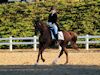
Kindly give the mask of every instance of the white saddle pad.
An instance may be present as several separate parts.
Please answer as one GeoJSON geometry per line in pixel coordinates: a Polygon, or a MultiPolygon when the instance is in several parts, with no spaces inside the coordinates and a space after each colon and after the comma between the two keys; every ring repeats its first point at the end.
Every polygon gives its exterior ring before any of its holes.
{"type": "Polygon", "coordinates": [[[59,31],[58,34],[58,40],[64,40],[64,36],[62,31],[59,31]]]}

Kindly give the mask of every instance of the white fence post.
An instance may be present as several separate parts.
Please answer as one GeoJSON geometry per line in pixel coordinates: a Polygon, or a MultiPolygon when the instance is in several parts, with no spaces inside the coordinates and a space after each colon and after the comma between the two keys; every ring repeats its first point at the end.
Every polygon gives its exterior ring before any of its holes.
{"type": "Polygon", "coordinates": [[[37,49],[37,43],[36,45],[37,41],[36,43],[37,40],[35,35],[34,37],[34,51],[38,50],[37,49]]]}
{"type": "Polygon", "coordinates": [[[12,51],[12,37],[11,35],[9,42],[10,40],[10,51],[12,51]]]}
{"type": "Polygon", "coordinates": [[[87,33],[86,38],[86,50],[89,50],[89,35],[87,33]]]}

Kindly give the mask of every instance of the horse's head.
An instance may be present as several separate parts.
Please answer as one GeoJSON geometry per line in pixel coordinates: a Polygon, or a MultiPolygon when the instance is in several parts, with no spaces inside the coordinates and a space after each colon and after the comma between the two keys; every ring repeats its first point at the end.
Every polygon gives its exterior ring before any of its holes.
{"type": "Polygon", "coordinates": [[[44,31],[46,27],[45,23],[41,22],[43,21],[38,20],[34,22],[36,23],[34,25],[35,29],[35,33],[36,35],[38,31],[43,32],[44,31]]]}
{"type": "Polygon", "coordinates": [[[40,21],[35,21],[35,29],[41,31],[41,30],[43,27],[42,22],[40,21]]]}
{"type": "Polygon", "coordinates": [[[34,20],[35,25],[34,23],[35,31],[36,34],[38,31],[42,32],[46,30],[48,27],[46,23],[45,24],[42,20],[41,21],[39,17],[35,17],[37,18],[34,20]]]}

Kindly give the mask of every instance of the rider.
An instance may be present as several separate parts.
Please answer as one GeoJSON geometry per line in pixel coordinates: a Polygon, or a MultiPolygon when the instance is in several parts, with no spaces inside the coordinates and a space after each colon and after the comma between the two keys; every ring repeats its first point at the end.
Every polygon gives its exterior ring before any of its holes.
{"type": "Polygon", "coordinates": [[[57,12],[55,7],[53,5],[50,10],[50,13],[48,19],[48,24],[52,29],[54,36],[56,39],[57,41],[58,39],[58,32],[57,19],[57,12]]]}

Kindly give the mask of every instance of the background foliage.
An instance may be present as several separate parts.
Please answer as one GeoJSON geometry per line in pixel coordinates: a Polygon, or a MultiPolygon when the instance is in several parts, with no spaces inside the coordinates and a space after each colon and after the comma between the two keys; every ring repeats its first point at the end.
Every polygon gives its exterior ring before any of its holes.
{"type": "MultiPolygon", "coordinates": [[[[63,2],[58,1],[58,2],[53,1],[43,2],[35,2],[31,3],[19,2],[12,3],[0,4],[0,37],[11,37],[9,36],[18,37],[27,37],[34,36],[34,20],[38,17],[45,22],[48,20],[48,16],[50,7],[56,5],[56,6],[58,13],[58,23],[61,30],[65,30],[69,31],[70,30],[75,32],[79,35],[87,35],[85,34],[94,35],[100,35],[100,1],[98,0],[91,1],[89,0],[87,1],[71,3],[63,2]]],[[[97,40],[96,38],[95,40],[97,40]]]]}

